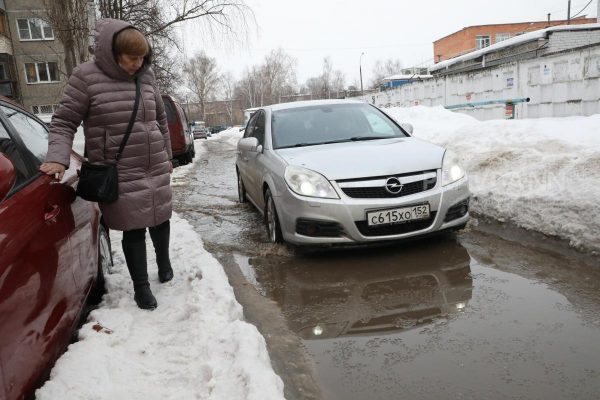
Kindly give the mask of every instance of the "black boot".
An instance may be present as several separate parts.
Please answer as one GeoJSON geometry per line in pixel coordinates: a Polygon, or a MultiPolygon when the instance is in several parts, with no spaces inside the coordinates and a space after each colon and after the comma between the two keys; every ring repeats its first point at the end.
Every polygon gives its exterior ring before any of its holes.
{"type": "MultiPolygon", "coordinates": [[[[147,268],[146,247],[145,240],[139,240],[139,235],[126,235],[130,232],[124,232],[124,238],[122,242],[123,251],[133,284],[135,293],[134,299],[139,308],[143,309],[154,310],[157,306],[157,302],[150,289],[147,272],[147,268]]],[[[145,237],[145,228],[143,231],[143,237],[145,237]]]]}
{"type": "Polygon", "coordinates": [[[167,282],[173,279],[174,274],[171,266],[169,254],[170,228],[170,223],[168,219],[167,221],[155,227],[149,228],[150,235],[153,243],[156,255],[156,260],[158,267],[158,276],[161,283],[167,282]]]}

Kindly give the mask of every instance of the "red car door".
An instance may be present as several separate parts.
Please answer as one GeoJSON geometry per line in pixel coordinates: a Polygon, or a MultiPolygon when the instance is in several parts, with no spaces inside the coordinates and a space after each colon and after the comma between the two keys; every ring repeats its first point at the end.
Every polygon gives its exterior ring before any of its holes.
{"type": "MultiPolygon", "coordinates": [[[[18,109],[0,104],[0,151],[10,159],[17,173],[17,180],[11,191],[0,202],[0,356],[3,378],[0,382],[0,397],[5,392],[6,398],[12,400],[27,395],[45,379],[54,361],[68,343],[85,295],[75,280],[73,265],[79,263],[79,255],[75,257],[72,250],[70,239],[80,218],[73,215],[72,207],[75,196],[72,186],[58,183],[54,178],[39,173],[37,169],[47,150],[47,134],[45,126],[18,109]]],[[[96,246],[94,241],[88,247],[96,246]]]]}

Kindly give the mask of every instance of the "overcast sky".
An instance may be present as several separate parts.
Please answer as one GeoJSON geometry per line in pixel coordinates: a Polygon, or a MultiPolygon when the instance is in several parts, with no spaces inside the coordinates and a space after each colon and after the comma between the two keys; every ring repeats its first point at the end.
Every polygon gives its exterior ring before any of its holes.
{"type": "MultiPolygon", "coordinates": [[[[347,86],[359,81],[359,65],[362,55],[363,82],[366,87],[370,81],[372,68],[377,60],[400,59],[405,67],[422,65],[427,66],[433,62],[433,41],[466,27],[476,25],[546,20],[547,14],[551,12],[551,19],[566,19],[568,0],[437,0],[421,1],[387,0],[348,1],[332,0],[245,0],[253,12],[256,23],[249,33],[247,42],[234,41],[218,42],[189,26],[185,27],[185,52],[189,55],[202,48],[208,55],[217,58],[220,69],[231,71],[238,80],[246,68],[260,64],[268,52],[279,47],[297,60],[297,77],[299,83],[304,83],[309,77],[320,75],[324,57],[330,56],[335,69],[340,69],[345,73],[347,86]]],[[[590,0],[571,0],[571,16],[575,15],[587,5],[590,0]]],[[[596,17],[598,0],[593,0],[583,13],[590,17],[596,17]]]]}

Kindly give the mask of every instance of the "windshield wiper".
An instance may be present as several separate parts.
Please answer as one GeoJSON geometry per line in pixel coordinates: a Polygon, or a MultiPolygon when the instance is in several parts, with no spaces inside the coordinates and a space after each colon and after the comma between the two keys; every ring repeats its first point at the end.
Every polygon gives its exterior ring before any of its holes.
{"type": "Polygon", "coordinates": [[[311,146],[316,145],[321,143],[297,143],[297,144],[286,146],[278,147],[278,149],[281,149],[299,147],[311,146]]]}
{"type": "Polygon", "coordinates": [[[386,136],[354,136],[356,137],[352,137],[348,140],[355,141],[373,140],[386,139],[392,138],[394,137],[386,136]]]}
{"type": "Polygon", "coordinates": [[[327,141],[319,143],[320,144],[330,144],[347,142],[354,141],[376,140],[381,139],[387,139],[391,137],[387,136],[356,136],[350,138],[335,140],[327,141]]]}

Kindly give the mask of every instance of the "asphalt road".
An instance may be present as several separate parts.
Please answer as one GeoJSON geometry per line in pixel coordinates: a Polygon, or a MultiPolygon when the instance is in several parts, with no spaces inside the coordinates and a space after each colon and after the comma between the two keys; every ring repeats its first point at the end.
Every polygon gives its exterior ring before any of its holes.
{"type": "Polygon", "coordinates": [[[511,399],[599,399],[600,391],[600,266],[597,259],[571,250],[565,244],[540,235],[474,218],[464,232],[403,244],[308,252],[268,243],[260,215],[252,206],[237,203],[234,147],[218,136],[207,141],[196,140],[197,149],[205,145],[209,151],[199,155],[185,176],[174,179],[176,212],[186,218],[203,238],[204,246],[223,264],[248,321],[256,325],[266,339],[275,371],[283,378],[287,399],[511,399]]]}

